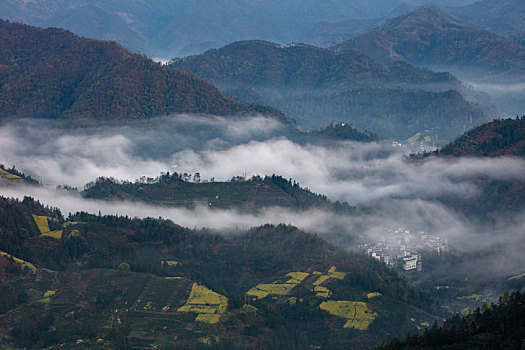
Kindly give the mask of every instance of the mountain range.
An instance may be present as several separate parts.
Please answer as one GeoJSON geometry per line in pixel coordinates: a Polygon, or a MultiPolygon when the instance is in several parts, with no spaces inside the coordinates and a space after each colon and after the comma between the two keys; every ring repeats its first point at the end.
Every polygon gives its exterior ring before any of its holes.
{"type": "MultiPolygon", "coordinates": [[[[7,0],[0,3],[0,15],[5,19],[42,27],[63,27],[85,37],[109,40],[115,40],[129,49],[142,52],[154,57],[169,58],[204,52],[209,49],[223,46],[234,41],[256,39],[274,41],[282,44],[292,42],[327,43],[348,39],[352,35],[369,28],[370,23],[376,23],[378,19],[386,16],[404,0],[373,0],[365,2],[340,0],[327,2],[291,0],[284,2],[273,0],[254,1],[250,0],[235,1],[229,0],[216,1],[206,0],[191,1],[187,0],[157,0],[145,2],[138,0],[99,1],[79,0],[55,0],[39,1],[7,0]],[[334,29],[343,31],[335,34],[334,29]],[[324,28],[331,28],[327,32],[324,28]]],[[[474,0],[439,0],[438,4],[451,6],[466,5],[474,0]]],[[[413,1],[412,3],[422,4],[430,1],[413,1]]]]}
{"type": "Polygon", "coordinates": [[[231,44],[220,49],[208,51],[202,55],[192,56],[172,61],[170,66],[191,72],[217,85],[223,91],[242,100],[271,105],[283,111],[304,128],[316,128],[327,124],[332,121],[346,121],[361,130],[367,130],[388,137],[404,140],[421,131],[427,130],[435,137],[434,141],[454,139],[458,134],[469,129],[471,125],[485,121],[489,117],[475,104],[467,101],[457,90],[465,90],[461,83],[449,73],[437,73],[402,62],[382,64],[360,53],[350,50],[335,51],[302,44],[283,46],[263,41],[246,41],[231,44]]]}
{"type": "Polygon", "coordinates": [[[506,35],[520,33],[525,31],[525,17],[522,15],[525,11],[525,5],[523,1],[519,0],[483,0],[462,6],[453,7],[441,6],[444,11],[453,16],[464,21],[474,24],[492,32],[502,35],[506,35]]]}
{"type": "Polygon", "coordinates": [[[248,113],[264,113],[282,117],[281,113],[272,108],[241,103],[222,94],[216,87],[190,74],[160,65],[141,55],[133,53],[114,42],[92,40],[79,37],[70,32],[59,29],[42,29],[25,25],[0,21],[0,39],[2,43],[0,50],[0,110],[3,120],[26,117],[58,118],[71,124],[82,125],[98,124],[106,122],[136,120],[154,116],[185,112],[225,115],[248,113]]]}
{"type": "Polygon", "coordinates": [[[470,24],[459,21],[449,16],[435,6],[425,6],[388,21],[380,27],[359,35],[337,46],[337,50],[353,49],[363,53],[381,62],[389,62],[402,60],[414,64],[450,71],[458,76],[480,81],[525,81],[525,48],[497,35],[470,24]]]}

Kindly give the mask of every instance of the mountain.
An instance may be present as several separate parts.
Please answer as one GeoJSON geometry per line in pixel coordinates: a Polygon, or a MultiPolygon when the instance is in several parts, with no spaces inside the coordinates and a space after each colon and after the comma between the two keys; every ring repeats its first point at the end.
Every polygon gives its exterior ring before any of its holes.
{"type": "Polygon", "coordinates": [[[323,346],[355,349],[369,347],[416,330],[419,323],[427,324],[439,319],[426,311],[437,311],[436,305],[416,288],[411,286],[384,265],[359,253],[350,253],[329,244],[316,236],[287,225],[266,225],[245,231],[225,232],[186,229],[166,220],[149,218],[141,220],[114,216],[100,216],[78,213],[65,219],[58,210],[44,206],[28,197],[22,201],[0,198],[0,279],[1,283],[0,328],[5,336],[0,339],[1,347],[48,348],[134,348],[197,348],[207,345],[229,349],[276,348],[300,349],[323,346]]]}
{"type": "Polygon", "coordinates": [[[0,39],[3,44],[0,49],[0,112],[3,120],[26,117],[58,118],[67,122],[82,125],[112,121],[125,121],[182,112],[203,113],[226,115],[242,113],[264,113],[282,116],[280,112],[268,107],[244,104],[223,95],[212,85],[190,74],[160,65],[142,56],[124,49],[116,43],[86,39],[60,29],[42,29],[0,20],[0,39]]]}
{"type": "MultiPolygon", "coordinates": [[[[251,0],[223,0],[219,1],[205,0],[154,0],[150,1],[132,0],[101,1],[79,0],[53,0],[41,1],[5,0],[0,3],[0,13],[4,19],[42,27],[61,27],[86,37],[108,40],[115,40],[129,49],[145,53],[153,57],[170,58],[199,53],[240,40],[262,39],[280,43],[305,42],[316,44],[331,44],[334,40],[338,43],[351,37],[371,20],[375,21],[387,15],[404,0],[392,0],[348,1],[338,0],[325,2],[297,0],[280,1],[274,0],[255,1],[251,0]]],[[[439,4],[452,6],[465,5],[473,0],[439,0],[439,4]]]]}
{"type": "Polygon", "coordinates": [[[313,25],[312,27],[296,40],[296,42],[305,43],[321,47],[327,47],[338,44],[370,29],[378,25],[383,22],[383,18],[373,18],[371,19],[349,19],[335,22],[331,21],[321,21],[313,25]]]}
{"type": "Polygon", "coordinates": [[[525,48],[497,35],[470,24],[464,23],[449,16],[434,6],[426,6],[390,20],[380,27],[360,35],[337,46],[337,50],[353,49],[363,53],[379,61],[384,62],[402,60],[414,64],[448,70],[461,77],[477,77],[477,80],[492,81],[497,80],[507,82],[525,80],[525,48]]]}
{"type": "Polygon", "coordinates": [[[358,86],[399,86],[410,87],[427,85],[448,88],[459,86],[459,82],[448,73],[435,73],[429,70],[417,68],[407,64],[398,63],[391,65],[380,64],[366,56],[354,51],[347,51],[339,53],[305,44],[298,44],[282,46],[274,43],[262,41],[245,41],[234,43],[218,49],[209,50],[203,54],[175,60],[169,65],[193,73],[216,84],[225,90],[247,87],[263,90],[273,90],[286,88],[289,94],[296,92],[329,89],[330,91],[346,89],[358,86]]]}
{"type": "Polygon", "coordinates": [[[473,126],[488,119],[487,114],[480,106],[467,101],[460,93],[454,90],[438,92],[418,90],[369,88],[359,88],[325,95],[306,94],[268,102],[281,109],[304,125],[313,126],[320,124],[325,124],[335,119],[347,121],[360,130],[369,130],[386,138],[402,141],[409,139],[419,133],[424,133],[430,138],[426,143],[430,145],[440,145],[454,138],[460,133],[468,130],[473,126]]]}
{"type": "Polygon", "coordinates": [[[515,119],[498,119],[475,128],[472,130],[463,134],[456,140],[442,148],[439,152],[439,156],[470,157],[485,157],[510,156],[525,157],[525,117],[518,117],[515,119]]]}
{"type": "Polygon", "coordinates": [[[500,299],[498,303],[490,306],[486,304],[469,315],[462,317],[458,315],[446,321],[443,326],[433,328],[419,335],[412,335],[403,340],[396,340],[387,345],[377,348],[382,350],[425,349],[522,349],[525,339],[523,335],[525,331],[525,293],[517,291],[509,294],[507,291],[500,299]]]}
{"type": "Polygon", "coordinates": [[[525,3],[520,0],[481,0],[467,5],[456,7],[443,7],[443,10],[452,16],[457,18],[463,21],[471,23],[495,33],[502,35],[506,35],[518,33],[525,31],[525,19],[523,15],[525,12],[525,3]]]}
{"type": "MultiPolygon", "coordinates": [[[[457,212],[474,219],[478,222],[496,222],[502,218],[507,218],[511,219],[522,212],[525,208],[525,181],[516,178],[502,179],[493,179],[486,177],[479,177],[470,179],[470,184],[478,190],[471,196],[458,200],[457,196],[443,195],[438,199],[441,203],[457,212]]],[[[438,151],[426,153],[427,157],[440,157],[453,161],[457,157],[525,157],[525,117],[513,119],[498,119],[475,128],[465,133],[438,151]]]]}
{"type": "Polygon", "coordinates": [[[302,128],[316,128],[338,120],[344,120],[360,129],[403,140],[420,131],[429,129],[443,139],[453,139],[458,133],[468,130],[471,124],[487,120],[485,113],[478,107],[467,101],[458,93],[447,91],[464,89],[459,81],[448,73],[437,73],[401,62],[385,65],[377,62],[362,54],[349,50],[337,52],[303,44],[283,46],[264,41],[246,41],[231,44],[220,49],[208,51],[202,55],[192,56],[172,61],[170,66],[194,73],[220,87],[222,91],[241,100],[271,105],[282,110],[295,120],[302,128]],[[446,114],[440,114],[443,108],[447,109],[446,114]],[[444,117],[447,123],[441,123],[444,117]],[[407,118],[413,122],[406,123],[407,118]]]}
{"type": "Polygon", "coordinates": [[[5,19],[42,27],[61,27],[86,37],[108,40],[115,40],[129,49],[142,52],[154,57],[168,58],[203,52],[208,49],[222,46],[235,41],[253,39],[262,39],[284,43],[301,41],[323,23],[336,23],[351,20],[365,20],[382,17],[402,1],[373,0],[365,2],[339,0],[327,2],[291,0],[285,2],[273,0],[256,1],[248,0],[235,1],[231,0],[213,1],[209,0],[187,1],[156,0],[150,1],[131,0],[105,1],[70,0],[27,1],[21,0],[7,0],[0,3],[0,12],[5,19]]]}

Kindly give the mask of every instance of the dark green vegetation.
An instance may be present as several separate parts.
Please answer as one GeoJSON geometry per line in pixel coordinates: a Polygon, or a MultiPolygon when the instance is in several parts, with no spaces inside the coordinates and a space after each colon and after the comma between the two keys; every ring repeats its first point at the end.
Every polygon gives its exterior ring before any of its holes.
{"type": "Polygon", "coordinates": [[[502,296],[497,304],[492,304],[489,308],[487,304],[465,317],[456,316],[446,321],[444,325],[439,328],[435,327],[426,331],[421,335],[408,336],[404,341],[394,340],[390,344],[378,348],[387,350],[418,349],[522,349],[525,344],[525,293],[517,291],[510,294],[507,292],[502,296]]]}
{"type": "Polygon", "coordinates": [[[62,29],[42,29],[0,20],[0,110],[2,120],[25,117],[59,118],[78,125],[116,121],[136,120],[154,116],[185,112],[225,115],[244,113],[264,113],[283,117],[281,113],[269,107],[243,104],[223,95],[212,85],[190,74],[160,65],[141,55],[135,54],[121,47],[117,43],[84,39],[62,29]]]}
{"type": "Polygon", "coordinates": [[[405,139],[425,130],[441,139],[450,140],[475,124],[485,121],[487,117],[480,108],[464,99],[462,95],[453,90],[462,90],[460,83],[448,73],[436,73],[401,62],[384,65],[354,51],[348,50],[337,52],[303,44],[283,46],[261,41],[247,41],[232,44],[217,50],[211,50],[201,55],[175,60],[170,65],[191,72],[216,84],[225,92],[241,100],[271,105],[282,110],[304,127],[317,128],[335,120],[346,120],[359,129],[368,130],[390,138],[405,139]]]}
{"type": "Polygon", "coordinates": [[[134,347],[187,348],[197,347],[200,342],[211,340],[226,348],[305,348],[311,346],[359,348],[368,347],[415,330],[422,322],[433,322],[434,318],[422,310],[435,311],[436,306],[417,289],[410,286],[382,264],[358,254],[348,253],[294,227],[267,225],[244,232],[234,232],[224,235],[205,230],[190,230],[161,219],[130,219],[126,217],[98,216],[80,213],[64,219],[58,210],[44,207],[27,196],[23,201],[0,198],[0,278],[0,329],[3,336],[0,341],[4,345],[31,348],[117,348],[126,349],[134,347]],[[331,300],[363,301],[377,316],[368,330],[342,328],[346,321],[318,309],[322,299],[313,293],[314,271],[326,272],[331,267],[346,274],[342,280],[331,280],[323,284],[331,290],[331,300]],[[194,281],[228,298],[228,308],[215,325],[195,321],[195,314],[176,311],[186,302],[194,281]],[[288,279],[284,276],[291,271],[303,271],[311,274],[287,295],[259,299],[247,298],[245,293],[257,284],[288,279]],[[41,236],[31,214],[48,216],[50,230],[62,229],[61,239],[41,236]],[[368,292],[380,292],[382,296],[371,299],[366,298],[368,292]]]}
{"type": "Polygon", "coordinates": [[[219,49],[209,50],[203,54],[174,60],[171,66],[194,73],[201,77],[218,85],[225,90],[233,90],[237,88],[254,88],[260,90],[273,90],[286,88],[287,92],[282,95],[315,90],[327,90],[335,91],[360,86],[400,86],[409,87],[425,85],[448,88],[460,86],[458,81],[448,73],[435,73],[426,69],[417,68],[408,64],[400,63],[389,65],[382,65],[364,55],[354,51],[338,52],[304,44],[298,44],[283,46],[269,42],[252,40],[233,43],[219,49]]]}
{"type": "Polygon", "coordinates": [[[525,48],[497,35],[470,24],[459,21],[447,15],[436,7],[431,6],[417,9],[405,15],[392,19],[380,27],[358,36],[339,45],[337,50],[353,49],[363,53],[379,61],[384,62],[403,60],[413,64],[435,67],[452,71],[467,77],[478,77],[480,80],[523,81],[525,68],[525,48]]]}
{"type": "Polygon", "coordinates": [[[295,181],[285,179],[280,176],[253,177],[247,180],[241,177],[234,178],[229,182],[201,182],[199,172],[193,176],[193,182],[189,182],[191,175],[175,173],[171,175],[169,173],[154,179],[133,182],[123,182],[109,178],[99,178],[93,183],[87,184],[82,193],[83,197],[95,199],[141,201],[152,204],[192,208],[198,205],[204,206],[214,209],[237,209],[243,212],[254,213],[266,207],[278,206],[299,209],[317,208],[322,209],[349,209],[350,206],[331,203],[325,196],[315,194],[306,189],[301,188],[295,181]]]}
{"type": "Polygon", "coordinates": [[[438,153],[441,156],[468,157],[485,157],[510,156],[525,157],[525,116],[512,119],[498,119],[475,128],[465,133],[451,143],[442,148],[438,153]]]}

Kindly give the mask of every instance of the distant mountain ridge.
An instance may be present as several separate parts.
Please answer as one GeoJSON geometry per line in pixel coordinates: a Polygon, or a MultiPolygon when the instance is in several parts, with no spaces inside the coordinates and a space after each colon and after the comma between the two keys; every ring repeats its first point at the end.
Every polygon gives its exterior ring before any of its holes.
{"type": "Polygon", "coordinates": [[[192,56],[172,61],[171,66],[193,73],[218,85],[222,91],[241,100],[271,105],[285,112],[303,128],[317,128],[333,121],[345,120],[361,130],[368,130],[387,137],[405,140],[420,131],[430,130],[441,139],[450,140],[472,127],[472,123],[476,124],[487,120],[485,113],[477,106],[465,100],[462,95],[452,90],[464,90],[462,84],[450,73],[436,73],[424,68],[417,68],[405,62],[396,62],[384,65],[354,50],[334,51],[304,44],[282,45],[256,40],[233,43],[220,49],[210,50],[201,55],[192,56]]]}
{"type": "Polygon", "coordinates": [[[252,40],[233,43],[219,49],[212,49],[200,55],[187,57],[172,61],[170,65],[179,69],[192,72],[203,78],[213,82],[225,89],[233,89],[247,85],[259,89],[272,89],[285,87],[293,93],[295,90],[304,91],[328,89],[332,91],[359,86],[398,86],[411,87],[424,85],[435,86],[442,89],[458,87],[460,82],[448,73],[437,73],[399,62],[391,65],[383,65],[356,51],[347,51],[338,53],[306,44],[281,45],[264,41],[252,40]]]}
{"type": "Polygon", "coordinates": [[[459,71],[463,75],[477,76],[482,75],[484,80],[525,81],[525,48],[497,35],[472,25],[457,20],[447,15],[435,6],[424,6],[406,14],[387,21],[384,25],[360,35],[337,46],[337,50],[354,49],[382,62],[389,62],[401,60],[414,64],[450,70],[454,73],[459,71]]]}
{"type": "Polygon", "coordinates": [[[281,113],[272,108],[241,103],[220,93],[216,87],[190,74],[160,65],[140,55],[132,53],[114,42],[100,41],[82,38],[62,29],[43,29],[0,20],[0,112],[3,120],[25,117],[35,117],[58,118],[81,125],[97,124],[114,120],[124,121],[184,112],[224,115],[243,113],[264,113],[283,117],[281,113]]]}
{"type": "Polygon", "coordinates": [[[443,7],[443,10],[450,15],[467,22],[472,23],[490,31],[503,35],[508,35],[523,32],[525,31],[525,2],[518,0],[483,0],[457,7],[443,7]]]}
{"type": "Polygon", "coordinates": [[[41,1],[8,0],[0,2],[0,13],[2,17],[10,20],[43,27],[63,27],[83,36],[107,40],[115,40],[131,50],[144,52],[153,57],[169,58],[204,52],[208,49],[222,46],[235,41],[253,39],[263,39],[282,43],[302,41],[313,31],[321,34],[322,38],[327,37],[315,29],[323,23],[336,23],[350,19],[365,20],[384,16],[403,0],[371,0],[366,2],[337,0],[328,2],[293,0],[284,1],[270,0],[261,1],[243,0],[225,0],[221,1],[207,0],[155,0],[149,1],[133,0],[101,1],[79,0],[51,0],[41,1]]]}

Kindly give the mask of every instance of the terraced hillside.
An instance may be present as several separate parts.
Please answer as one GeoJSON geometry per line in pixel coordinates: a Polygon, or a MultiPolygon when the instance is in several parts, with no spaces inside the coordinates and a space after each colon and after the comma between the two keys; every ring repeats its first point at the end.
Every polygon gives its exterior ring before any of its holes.
{"type": "Polygon", "coordinates": [[[56,209],[44,207],[28,197],[22,202],[0,198],[0,251],[0,276],[3,300],[0,304],[0,332],[8,336],[0,338],[1,347],[72,348],[179,347],[190,348],[205,344],[230,348],[298,348],[325,346],[355,348],[369,347],[437,320],[429,311],[437,311],[436,306],[420,292],[383,265],[360,254],[348,253],[294,227],[267,225],[236,234],[220,234],[204,230],[190,230],[161,219],[134,219],[78,213],[65,220],[56,209]],[[51,218],[63,227],[61,237],[42,236],[32,214],[51,218]],[[265,296],[253,290],[265,290],[265,296]]]}

